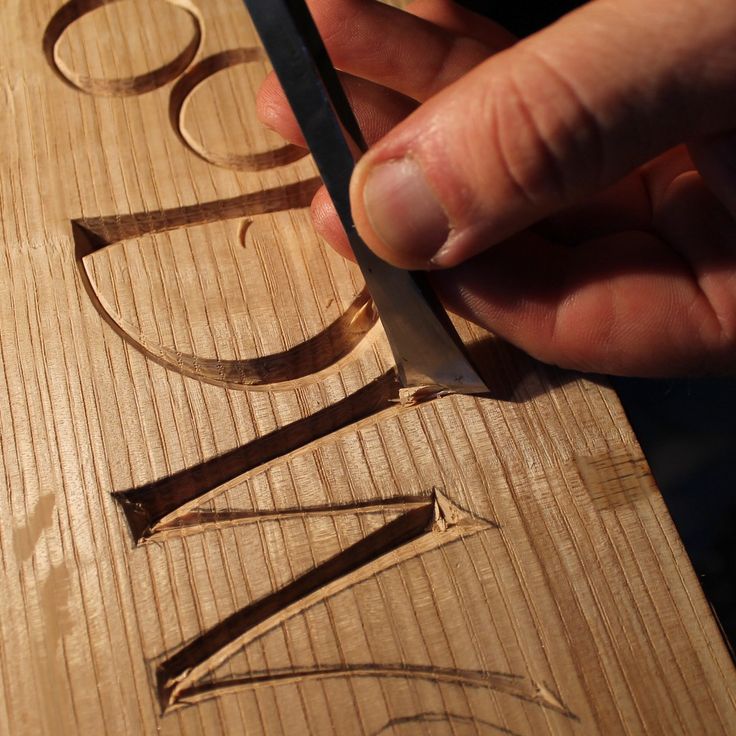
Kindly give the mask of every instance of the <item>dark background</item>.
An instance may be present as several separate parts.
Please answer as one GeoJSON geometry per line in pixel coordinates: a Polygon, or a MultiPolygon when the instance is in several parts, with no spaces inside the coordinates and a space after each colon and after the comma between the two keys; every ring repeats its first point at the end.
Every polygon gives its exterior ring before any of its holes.
{"type": "Polygon", "coordinates": [[[734,458],[736,443],[736,379],[645,380],[616,378],[612,380],[648,461],[708,599],[728,641],[736,644],[736,521],[736,465],[734,458]]]}
{"type": "MultiPolygon", "coordinates": [[[[646,456],[708,599],[727,639],[736,646],[736,533],[736,410],[736,379],[666,380],[623,379],[617,378],[612,381],[646,456]]],[[[579,0],[462,0],[462,4],[493,19],[520,36],[528,35],[550,23],[563,14],[584,3],[579,0]]]]}

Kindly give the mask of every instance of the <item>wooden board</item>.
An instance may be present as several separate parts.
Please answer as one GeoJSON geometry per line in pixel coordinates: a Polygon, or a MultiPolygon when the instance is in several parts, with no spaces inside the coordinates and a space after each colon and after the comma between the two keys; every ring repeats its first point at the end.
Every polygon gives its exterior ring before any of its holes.
{"type": "Polygon", "coordinates": [[[397,404],[389,351],[356,272],[314,236],[306,208],[317,183],[312,162],[257,125],[252,98],[267,68],[239,0],[127,0],[115,3],[4,0],[0,11],[0,209],[0,479],[0,583],[0,731],[15,734],[303,734],[619,734],[728,733],[736,728],[734,668],[620,404],[604,383],[544,367],[468,325],[459,326],[488,377],[494,398],[445,397],[411,407],[397,404]]]}

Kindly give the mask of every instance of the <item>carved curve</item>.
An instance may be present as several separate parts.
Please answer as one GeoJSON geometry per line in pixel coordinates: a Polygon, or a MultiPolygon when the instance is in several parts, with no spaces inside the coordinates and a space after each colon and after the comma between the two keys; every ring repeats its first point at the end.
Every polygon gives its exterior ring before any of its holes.
{"type": "Polygon", "coordinates": [[[487,720],[456,713],[435,711],[427,711],[413,715],[394,718],[386,722],[378,731],[374,732],[372,736],[380,736],[384,734],[394,734],[397,727],[408,726],[414,734],[419,724],[446,723],[451,724],[456,723],[471,726],[477,730],[478,726],[509,736],[522,736],[518,732],[487,720]]]}
{"type": "Polygon", "coordinates": [[[192,95],[198,87],[216,74],[234,66],[264,61],[265,55],[260,48],[237,48],[219,52],[200,61],[178,80],[172,89],[169,104],[169,115],[171,124],[179,140],[196,155],[209,163],[222,167],[237,170],[258,171],[288,164],[296,161],[307,155],[307,150],[291,144],[286,144],[273,150],[257,153],[238,154],[232,153],[219,153],[209,150],[188,131],[185,124],[186,114],[192,95]]]}
{"type": "MultiPolygon", "coordinates": [[[[490,690],[554,712],[572,721],[579,721],[578,717],[563,705],[553,704],[537,695],[532,683],[524,677],[510,673],[476,670],[465,670],[421,665],[369,663],[331,667],[298,668],[260,673],[245,677],[228,679],[189,687],[180,692],[175,705],[191,705],[211,698],[245,690],[254,690],[264,687],[302,683],[311,680],[323,680],[341,678],[402,679],[422,680],[437,684],[490,690]]],[[[514,732],[496,727],[501,733],[514,734],[514,732]]],[[[445,721],[452,714],[442,714],[445,721]]],[[[467,719],[472,723],[477,723],[476,719],[467,719]]]]}
{"type": "Polygon", "coordinates": [[[306,206],[319,185],[316,179],[263,192],[210,203],[160,212],[141,213],[122,217],[91,218],[71,222],[77,269],[82,284],[96,310],[120,337],[137,350],[164,367],[194,379],[229,388],[289,388],[306,377],[314,380],[329,369],[339,369],[377,323],[377,315],[367,291],[363,290],[342,314],[318,334],[285,351],[247,359],[225,360],[194,355],[150,341],[139,329],[120,317],[98,289],[86,259],[96,252],[123,240],[221,220],[258,215],[306,206]]]}
{"type": "Polygon", "coordinates": [[[97,290],[85,265],[84,270],[86,279],[94,291],[100,308],[114,321],[118,332],[127,342],[158,363],[183,375],[215,385],[231,388],[271,387],[275,384],[290,384],[308,376],[312,379],[318,379],[320,373],[328,368],[339,368],[341,360],[361,342],[375,322],[373,306],[368,292],[364,289],[339,317],[318,334],[285,351],[247,359],[223,359],[201,357],[150,341],[133,325],[116,315],[113,308],[97,290]]]}
{"type": "Polygon", "coordinates": [[[85,15],[103,6],[121,0],[70,0],[60,8],[52,17],[44,32],[42,44],[44,54],[49,64],[63,82],[75,89],[91,95],[112,96],[123,96],[140,95],[158,88],[175,79],[187,69],[197,55],[202,44],[204,23],[202,15],[195,5],[188,0],[162,0],[185,11],[192,20],[194,32],[191,39],[180,53],[164,65],[140,75],[115,79],[95,78],[77,73],[66,64],[58,52],[59,41],[70,26],[85,15]]]}

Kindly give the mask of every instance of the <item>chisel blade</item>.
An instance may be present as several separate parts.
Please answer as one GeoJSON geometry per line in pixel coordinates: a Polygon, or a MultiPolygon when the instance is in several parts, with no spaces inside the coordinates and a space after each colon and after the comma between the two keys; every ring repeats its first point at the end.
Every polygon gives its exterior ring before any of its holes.
{"type": "Polygon", "coordinates": [[[437,390],[465,393],[486,393],[488,389],[471,362],[462,341],[429,284],[427,274],[399,269],[378,258],[366,245],[357,233],[350,208],[349,187],[355,161],[349,139],[362,151],[367,150],[362,133],[311,14],[303,0],[244,0],[339,216],[381,320],[394,356],[400,381],[407,388],[429,387],[437,390]]]}

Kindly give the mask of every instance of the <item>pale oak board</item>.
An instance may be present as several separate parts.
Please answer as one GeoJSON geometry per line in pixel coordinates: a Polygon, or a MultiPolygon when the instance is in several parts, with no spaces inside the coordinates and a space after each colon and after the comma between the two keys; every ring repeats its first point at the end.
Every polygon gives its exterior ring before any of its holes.
{"type": "Polygon", "coordinates": [[[112,4],[6,0],[1,7],[0,197],[0,362],[1,517],[0,731],[13,734],[138,733],[717,734],[736,730],[733,665],[616,396],[600,382],[546,368],[466,325],[460,325],[490,380],[494,398],[446,397],[408,408],[397,405],[389,352],[356,272],[315,237],[305,208],[316,185],[312,164],[256,124],[252,98],[266,69],[245,11],[237,0],[122,2],[112,4]]]}

